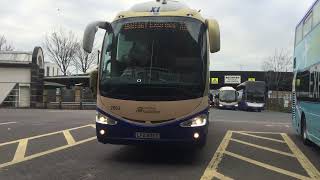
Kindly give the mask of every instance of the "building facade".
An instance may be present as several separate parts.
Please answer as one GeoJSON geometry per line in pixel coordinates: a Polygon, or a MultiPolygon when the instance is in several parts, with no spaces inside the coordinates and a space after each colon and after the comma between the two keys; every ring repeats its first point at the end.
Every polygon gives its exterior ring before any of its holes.
{"type": "Polygon", "coordinates": [[[50,77],[59,76],[63,75],[59,67],[59,66],[54,63],[49,62],[45,62],[44,69],[44,76],[46,77],[50,77]]]}
{"type": "Polygon", "coordinates": [[[221,88],[222,87],[226,86],[230,86],[235,88],[240,84],[246,81],[265,81],[269,91],[291,91],[292,87],[293,72],[275,72],[271,71],[267,72],[261,71],[211,71],[210,74],[210,89],[212,90],[216,90],[221,88]]]}
{"type": "Polygon", "coordinates": [[[41,47],[35,47],[32,52],[10,51],[0,51],[0,106],[20,107],[25,108],[32,107],[36,107],[42,103],[43,88],[44,84],[43,80],[44,76],[44,58],[43,51],[41,47]]]}

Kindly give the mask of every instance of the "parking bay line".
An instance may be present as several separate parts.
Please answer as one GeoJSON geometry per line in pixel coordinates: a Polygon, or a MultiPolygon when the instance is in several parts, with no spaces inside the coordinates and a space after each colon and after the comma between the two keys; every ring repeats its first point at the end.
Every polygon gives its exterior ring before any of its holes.
{"type": "Polygon", "coordinates": [[[309,176],[313,179],[320,179],[320,174],[319,172],[312,164],[308,159],[294,143],[287,134],[283,133],[281,133],[281,135],[291,151],[292,151],[294,155],[295,155],[299,162],[302,166],[307,172],[309,176]]]}
{"type": "Polygon", "coordinates": [[[64,133],[63,134],[65,138],[67,141],[68,145],[71,145],[76,143],[76,142],[70,132],[71,131],[66,130],[62,132],[64,133]]]}
{"type": "Polygon", "coordinates": [[[215,177],[222,180],[227,179],[225,180],[232,179],[232,178],[224,176],[222,178],[218,173],[217,175],[217,170],[218,166],[221,161],[225,151],[230,141],[232,135],[232,131],[227,131],[226,135],[225,136],[219,146],[210,162],[205,171],[203,175],[200,180],[211,180],[215,177]]]}
{"type": "Polygon", "coordinates": [[[83,126],[82,126],[69,129],[55,132],[41,135],[22,139],[5,143],[0,144],[0,147],[6,145],[17,143],[19,143],[12,161],[1,164],[0,165],[0,169],[8,166],[22,162],[29,160],[55,152],[68,148],[87,142],[94,140],[97,137],[93,137],[76,142],[72,136],[70,132],[70,131],[87,127],[91,127],[95,128],[95,126],[91,124],[83,126]],[[58,147],[53,149],[38,153],[25,157],[25,155],[28,143],[29,140],[52,135],[58,134],[62,132],[68,144],[63,146],[58,147]]]}
{"type": "Polygon", "coordinates": [[[305,180],[313,179],[309,177],[308,177],[295,173],[289,171],[264,163],[248,158],[228,151],[226,151],[223,153],[230,156],[247,162],[270,170],[273,171],[293,177],[298,179],[305,180]]]}
{"type": "Polygon", "coordinates": [[[237,133],[242,135],[249,136],[261,139],[272,141],[282,143],[287,143],[284,141],[272,138],[265,137],[256,135],[248,134],[249,133],[238,132],[234,131],[234,133],[237,133]]]}
{"type": "Polygon", "coordinates": [[[25,157],[22,159],[20,159],[13,161],[2,164],[0,164],[0,169],[5,167],[19,163],[26,161],[42,156],[49,154],[65,149],[78,145],[91,141],[96,139],[96,137],[92,137],[81,141],[79,141],[73,144],[69,145],[70,144],[63,146],[53,149],[43,152],[32,155],[25,157]]]}
{"type": "MultiPolygon", "coordinates": [[[[233,179],[217,172],[218,167],[224,155],[228,155],[232,157],[236,158],[266,169],[296,178],[304,180],[319,179],[320,175],[318,171],[305,156],[293,142],[285,133],[279,133],[284,139],[283,143],[287,144],[293,153],[294,157],[298,159],[299,162],[302,166],[307,172],[310,177],[305,176],[283,169],[264,163],[233,153],[226,150],[231,140],[235,140],[232,137],[233,133],[241,133],[244,135],[253,135],[244,133],[246,131],[227,131],[227,132],[221,143],[218,148],[210,162],[200,180],[210,180],[214,178],[214,177],[219,179],[226,180],[233,179]]],[[[269,132],[248,132],[246,133],[261,134],[266,134],[269,132]]],[[[273,149],[261,146],[262,148],[274,151],[279,151],[273,149]]],[[[261,136],[254,136],[255,138],[266,139],[261,136]]],[[[280,151],[279,150],[280,154],[293,156],[280,151]]],[[[272,138],[265,138],[270,140],[277,140],[272,138]]],[[[258,147],[260,147],[259,145],[251,144],[258,147]]],[[[250,143],[244,142],[248,145],[252,143],[250,143]]],[[[274,131],[270,133],[275,134],[274,131]]]]}
{"type": "Polygon", "coordinates": [[[21,139],[8,142],[2,143],[1,142],[0,147],[6,145],[17,143],[24,139],[26,139],[30,140],[39,138],[48,136],[57,134],[62,133],[62,132],[67,130],[70,131],[83,128],[87,127],[91,127],[95,128],[96,127],[92,124],[88,124],[90,125],[86,125],[78,127],[68,129],[60,131],[58,131],[54,132],[41,135],[31,137],[27,138],[25,138],[21,139]]]}
{"type": "Polygon", "coordinates": [[[254,144],[239,140],[231,138],[231,141],[246,145],[260,149],[261,149],[275,153],[276,153],[287,156],[292,157],[296,158],[294,157],[297,157],[293,154],[285,152],[270,148],[254,144]]]}

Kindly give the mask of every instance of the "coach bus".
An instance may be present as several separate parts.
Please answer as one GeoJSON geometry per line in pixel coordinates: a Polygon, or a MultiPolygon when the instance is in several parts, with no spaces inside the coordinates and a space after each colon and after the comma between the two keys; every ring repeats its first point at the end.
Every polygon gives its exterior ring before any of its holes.
{"type": "Polygon", "coordinates": [[[232,109],[234,110],[238,108],[238,93],[233,87],[229,87],[227,86],[219,89],[219,92],[217,96],[217,107],[221,109],[232,109]]]}
{"type": "Polygon", "coordinates": [[[319,40],[320,36],[320,1],[316,1],[304,17],[299,23],[296,28],[295,36],[294,57],[293,63],[294,67],[293,94],[292,121],[294,130],[301,135],[302,139],[305,144],[310,144],[310,141],[320,146],[320,92],[319,94],[320,84],[319,82],[320,78],[320,44],[319,40]]]}
{"type": "Polygon", "coordinates": [[[267,95],[267,88],[265,82],[261,81],[247,81],[237,86],[237,90],[239,94],[239,109],[244,110],[251,110],[261,112],[263,109],[264,111],[267,95]]]}
{"type": "Polygon", "coordinates": [[[100,28],[106,30],[102,48],[97,77],[91,81],[97,90],[97,104],[96,127],[98,141],[102,143],[137,145],[142,144],[164,143],[177,144],[189,144],[196,147],[205,145],[208,130],[209,118],[209,62],[210,52],[214,53],[220,51],[220,33],[217,21],[202,18],[199,11],[191,9],[185,4],[178,1],[156,0],[149,2],[137,4],[127,11],[120,12],[113,22],[93,22],[86,27],[83,40],[83,47],[86,52],[91,52],[96,32],[100,28]]]}

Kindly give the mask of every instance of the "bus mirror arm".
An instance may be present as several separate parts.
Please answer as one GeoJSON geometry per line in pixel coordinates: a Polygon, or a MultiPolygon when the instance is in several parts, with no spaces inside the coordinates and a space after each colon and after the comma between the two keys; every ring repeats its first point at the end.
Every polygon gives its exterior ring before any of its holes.
{"type": "Polygon", "coordinates": [[[85,31],[84,30],[83,41],[83,48],[86,52],[90,53],[92,52],[95,36],[95,35],[99,28],[104,29],[108,32],[113,32],[111,24],[109,22],[101,21],[95,21],[97,22],[93,22],[87,25],[85,31]]]}

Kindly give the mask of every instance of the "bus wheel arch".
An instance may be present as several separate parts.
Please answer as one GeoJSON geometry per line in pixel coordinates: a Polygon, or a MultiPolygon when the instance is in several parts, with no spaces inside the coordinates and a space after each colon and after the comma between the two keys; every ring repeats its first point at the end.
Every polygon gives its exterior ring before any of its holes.
{"type": "Polygon", "coordinates": [[[307,124],[306,117],[304,112],[302,112],[301,118],[300,129],[300,133],[302,140],[305,145],[310,145],[311,143],[312,142],[308,139],[307,132],[307,124]]]}

